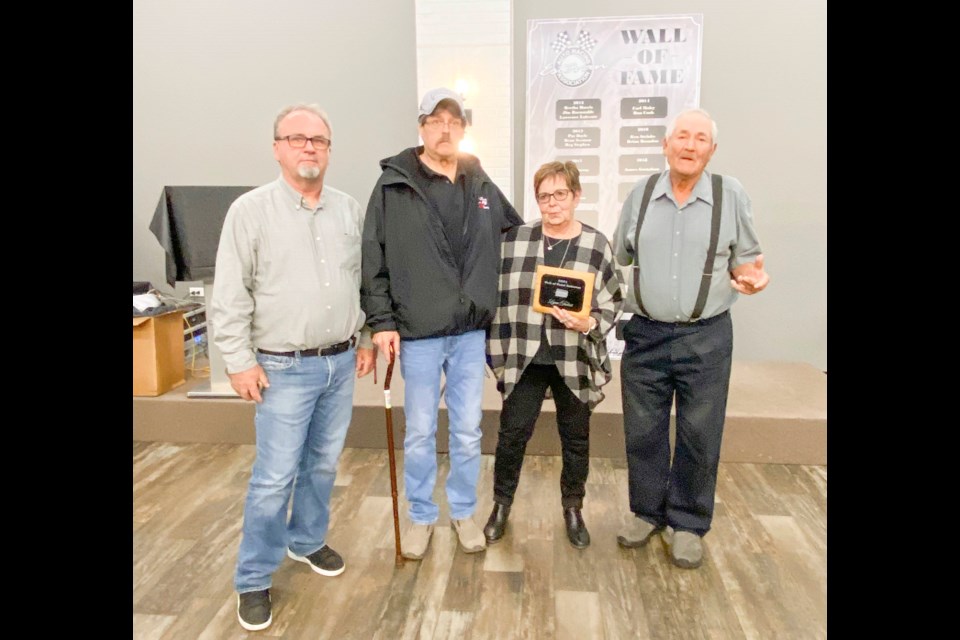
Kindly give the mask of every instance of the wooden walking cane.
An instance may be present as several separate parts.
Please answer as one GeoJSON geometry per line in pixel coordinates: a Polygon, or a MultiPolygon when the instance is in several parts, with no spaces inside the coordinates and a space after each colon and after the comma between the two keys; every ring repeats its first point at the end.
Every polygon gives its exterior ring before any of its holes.
{"type": "Polygon", "coordinates": [[[390,391],[390,385],[394,364],[394,350],[391,343],[389,362],[384,383],[384,390],[386,421],[386,427],[392,496],[396,554],[396,566],[402,566],[404,562],[401,549],[400,530],[398,508],[398,497],[393,435],[392,420],[392,409],[390,391]]]}

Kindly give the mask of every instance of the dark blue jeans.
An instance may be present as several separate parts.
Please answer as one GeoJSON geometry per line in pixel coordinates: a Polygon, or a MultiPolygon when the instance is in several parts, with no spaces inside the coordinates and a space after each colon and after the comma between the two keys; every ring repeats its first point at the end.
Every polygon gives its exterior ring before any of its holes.
{"type": "Polygon", "coordinates": [[[701,536],[709,531],[714,510],[715,490],[732,361],[732,324],[727,312],[694,324],[661,323],[634,315],[624,328],[625,351],[621,363],[621,375],[630,508],[634,514],[651,523],[693,532],[701,536]],[[669,436],[670,413],[676,399],[676,437],[672,463],[669,436]]]}

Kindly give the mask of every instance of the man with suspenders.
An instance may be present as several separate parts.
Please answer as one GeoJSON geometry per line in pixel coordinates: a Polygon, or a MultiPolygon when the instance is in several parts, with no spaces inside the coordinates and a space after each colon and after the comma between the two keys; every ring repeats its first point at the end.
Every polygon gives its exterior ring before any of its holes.
{"type": "Polygon", "coordinates": [[[613,239],[614,254],[620,265],[631,266],[624,303],[633,316],[623,327],[625,348],[621,364],[621,376],[631,518],[618,536],[620,546],[639,548],[660,532],[674,564],[684,568],[697,568],[702,562],[702,537],[709,531],[713,515],[716,481],[732,360],[732,327],[729,310],[740,294],[752,295],[764,289],[769,281],[752,217],[750,198],[738,180],[704,170],[717,147],[717,125],[706,111],[686,108],[667,127],[663,147],[669,170],[638,182],[624,203],[613,239]],[[676,441],[671,463],[669,436],[670,412],[676,399],[676,441]]]}

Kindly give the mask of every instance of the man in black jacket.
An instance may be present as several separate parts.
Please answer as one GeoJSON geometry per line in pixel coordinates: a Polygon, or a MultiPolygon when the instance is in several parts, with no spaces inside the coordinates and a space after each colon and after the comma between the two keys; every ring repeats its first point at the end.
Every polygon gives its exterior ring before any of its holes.
{"type": "Polygon", "coordinates": [[[361,304],[379,351],[388,359],[391,347],[398,357],[405,386],[404,477],[410,524],[403,537],[403,556],[418,560],[425,554],[440,511],[432,496],[437,474],[436,435],[442,373],[446,378],[445,400],[449,417],[450,471],[445,485],[451,520],[462,549],[469,553],[485,550],[485,536],[473,519],[480,462],[482,399],[486,362],[485,349],[486,335],[498,304],[498,273],[501,234],[524,221],[481,167],[478,159],[457,149],[467,123],[461,96],[447,88],[428,91],[420,104],[419,132],[424,145],[410,148],[380,162],[383,172],[370,197],[363,231],[361,304]]]}

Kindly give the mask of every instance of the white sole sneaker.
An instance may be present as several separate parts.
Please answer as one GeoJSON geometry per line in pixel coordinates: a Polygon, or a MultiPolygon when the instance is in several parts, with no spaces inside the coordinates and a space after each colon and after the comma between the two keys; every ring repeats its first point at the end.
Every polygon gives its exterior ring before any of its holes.
{"type": "Polygon", "coordinates": [[[321,575],[332,577],[342,574],[345,570],[345,565],[336,570],[326,570],[316,566],[306,557],[297,555],[288,548],[287,553],[288,557],[296,561],[304,563],[310,566],[313,571],[321,575]]]}
{"type": "Polygon", "coordinates": [[[240,607],[240,600],[238,594],[237,603],[237,615],[239,623],[245,630],[252,631],[257,631],[265,629],[272,624],[272,611],[266,622],[259,624],[251,624],[246,622],[241,616],[239,611],[240,607]]]}

